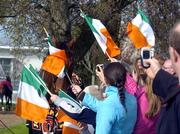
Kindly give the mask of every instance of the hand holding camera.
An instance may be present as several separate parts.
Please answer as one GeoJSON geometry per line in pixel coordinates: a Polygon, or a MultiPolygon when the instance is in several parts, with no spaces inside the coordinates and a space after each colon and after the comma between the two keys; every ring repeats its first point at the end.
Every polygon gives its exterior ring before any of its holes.
{"type": "Polygon", "coordinates": [[[104,66],[103,64],[97,64],[96,67],[96,74],[100,80],[103,84],[105,83],[104,74],[103,72],[104,66]]]}
{"type": "Polygon", "coordinates": [[[142,49],[141,47],[141,63],[144,69],[145,68],[149,68],[150,66],[151,65],[146,63],[143,61],[150,59],[152,59],[154,56],[154,48],[143,47],[142,49]]]}
{"type": "Polygon", "coordinates": [[[96,67],[96,71],[100,71],[99,72],[103,70],[104,66],[103,64],[97,64],[96,67]]]}
{"type": "Polygon", "coordinates": [[[158,60],[154,58],[150,59],[149,59],[145,61],[145,62],[149,64],[151,66],[149,68],[145,69],[146,74],[152,79],[154,79],[157,73],[161,68],[160,64],[158,60]]]}

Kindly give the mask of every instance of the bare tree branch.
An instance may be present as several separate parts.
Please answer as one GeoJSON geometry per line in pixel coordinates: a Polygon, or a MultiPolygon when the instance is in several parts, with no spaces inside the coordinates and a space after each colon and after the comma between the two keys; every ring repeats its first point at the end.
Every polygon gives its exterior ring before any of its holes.
{"type": "Polygon", "coordinates": [[[92,74],[94,74],[93,70],[91,70],[85,62],[86,61],[81,61],[81,62],[88,71],[92,74]]]}

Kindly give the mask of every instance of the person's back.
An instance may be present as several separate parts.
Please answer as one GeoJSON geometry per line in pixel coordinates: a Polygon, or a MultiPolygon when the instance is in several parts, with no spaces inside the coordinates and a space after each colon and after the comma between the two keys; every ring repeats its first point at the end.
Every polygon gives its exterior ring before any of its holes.
{"type": "Polygon", "coordinates": [[[129,74],[126,75],[126,81],[125,86],[128,92],[136,97],[137,101],[137,107],[138,105],[137,114],[137,119],[136,124],[134,129],[133,134],[142,134],[147,132],[148,130],[148,134],[155,134],[156,126],[159,115],[160,107],[161,107],[160,104],[161,104],[160,100],[152,91],[152,80],[145,74],[145,70],[137,65],[141,64],[141,60],[138,58],[137,58],[134,63],[133,68],[132,76],[129,74]]]}
{"type": "Polygon", "coordinates": [[[161,110],[160,117],[159,121],[158,122],[157,133],[162,134],[160,133],[175,134],[179,134],[180,132],[180,22],[178,22],[172,29],[169,35],[169,50],[170,58],[172,62],[172,66],[177,75],[179,79],[179,84],[177,78],[175,78],[162,70],[156,71],[157,73],[153,83],[154,91],[155,93],[163,98],[163,104],[164,104],[161,110]]]}
{"type": "MultiPolygon", "coordinates": [[[[99,102],[97,106],[98,106],[97,110],[96,121],[96,133],[98,134],[105,133],[106,129],[111,129],[111,134],[123,134],[124,122],[125,124],[126,116],[126,112],[124,108],[119,99],[119,96],[117,88],[112,86],[107,86],[105,92],[107,96],[104,100],[100,101],[99,102]],[[101,128],[105,127],[105,129],[103,129],[101,128]],[[111,123],[111,124],[108,123],[112,122],[111,123]],[[100,127],[101,129],[99,129],[100,127]]],[[[82,101],[86,103],[87,100],[86,99],[82,101]]]]}
{"type": "Polygon", "coordinates": [[[124,134],[132,134],[134,129],[137,118],[137,103],[136,99],[133,95],[126,92],[125,95],[127,101],[126,102],[127,113],[126,111],[127,116],[126,114],[127,117],[124,124],[124,134]]]}
{"type": "MultiPolygon", "coordinates": [[[[93,96],[87,93],[83,92],[79,95],[79,99],[82,100],[82,104],[89,107],[91,109],[96,112],[97,112],[96,119],[96,134],[128,134],[132,133],[133,129],[134,124],[135,126],[137,107],[136,100],[133,96],[128,94],[125,89],[124,86],[126,78],[126,70],[123,65],[117,62],[114,62],[109,64],[103,69],[99,67],[100,71],[96,70],[96,74],[98,72],[99,76],[101,75],[102,80],[105,80],[105,86],[106,84],[105,93],[106,95],[103,100],[98,100],[93,96]]],[[[72,89],[74,93],[78,93],[82,90],[79,86],[75,85],[74,84],[72,89]]]]}
{"type": "Polygon", "coordinates": [[[5,84],[3,87],[4,94],[7,96],[8,96],[13,93],[12,92],[11,88],[9,88],[9,86],[5,84]]]}
{"type": "MultiPolygon", "coordinates": [[[[108,122],[104,122],[104,118],[103,117],[111,116],[113,120],[111,120],[112,126],[111,130],[111,134],[131,134],[133,131],[136,120],[137,114],[137,109],[136,98],[132,95],[126,92],[125,93],[126,103],[125,101],[126,110],[123,106],[120,101],[118,91],[115,87],[110,86],[109,88],[108,86],[105,93],[107,94],[107,98],[102,101],[100,101],[98,110],[97,111],[97,115],[96,120],[97,120],[96,124],[98,128],[103,128],[103,126],[109,127],[111,127],[106,125],[107,123],[108,122]]],[[[104,130],[100,129],[102,130],[97,130],[96,133],[105,133],[104,130]]]]}
{"type": "Polygon", "coordinates": [[[149,102],[147,97],[145,93],[144,87],[140,88],[142,89],[138,89],[138,91],[136,95],[137,99],[138,111],[137,116],[137,120],[133,134],[139,134],[144,133],[148,131],[148,134],[153,134],[157,133],[155,132],[157,121],[159,117],[159,113],[158,113],[155,115],[151,117],[147,117],[146,114],[147,111],[150,105],[150,102],[149,102]]]}
{"type": "Polygon", "coordinates": [[[159,119],[156,133],[159,134],[180,134],[180,22],[178,22],[172,29],[169,36],[169,52],[170,58],[172,62],[172,66],[174,70],[178,77],[179,78],[173,76],[161,69],[159,62],[154,58],[144,61],[148,64],[150,64],[150,66],[146,71],[147,75],[152,79],[153,79],[153,92],[157,95],[161,97],[163,101],[159,119]]]}
{"type": "Polygon", "coordinates": [[[163,71],[165,70],[160,70],[154,80],[153,86],[154,88],[154,92],[160,96],[162,97],[163,101],[163,106],[162,104],[160,115],[157,126],[157,133],[160,134],[179,134],[180,132],[180,93],[180,84],[178,87],[178,81],[176,77],[174,77],[167,72],[163,71]],[[159,82],[163,82],[163,85],[162,83],[160,84],[159,82]]]}
{"type": "MultiPolygon", "coordinates": [[[[126,87],[127,92],[135,96],[137,100],[137,119],[133,133],[133,134],[137,134],[146,133],[148,130],[148,134],[155,134],[156,124],[159,116],[158,111],[154,116],[148,117],[147,118],[146,114],[149,109],[150,103],[148,99],[146,94],[146,90],[145,87],[141,86],[139,86],[135,80],[128,74],[127,74],[125,87],[126,87]]],[[[156,111],[158,108],[159,107],[156,107],[156,111]]]]}

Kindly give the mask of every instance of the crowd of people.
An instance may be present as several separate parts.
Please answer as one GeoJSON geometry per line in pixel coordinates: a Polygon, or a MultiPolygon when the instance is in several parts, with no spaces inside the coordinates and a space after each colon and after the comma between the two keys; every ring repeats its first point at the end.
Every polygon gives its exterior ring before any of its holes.
{"type": "MultiPolygon", "coordinates": [[[[131,71],[127,71],[125,67],[122,63],[115,59],[110,59],[112,62],[103,67],[99,65],[97,66],[96,73],[101,83],[101,89],[103,94],[101,99],[98,98],[90,93],[88,93],[82,89],[79,85],[72,84],[72,91],[76,96],[77,99],[85,106],[96,113],[94,129],[96,134],[142,134],[146,133],[151,134],[180,134],[180,21],[171,29],[169,37],[169,51],[170,59],[165,60],[162,65],[155,57],[143,61],[151,66],[146,69],[142,67],[141,62],[139,58],[135,60],[134,64],[131,71]]],[[[52,94],[51,99],[57,106],[60,101],[58,96],[52,94]]],[[[88,129],[84,123],[80,123],[81,129],[88,129]]]]}
{"type": "MultiPolygon", "coordinates": [[[[147,68],[143,68],[141,58],[135,59],[133,65],[127,69],[127,64],[110,57],[110,63],[102,65],[98,64],[96,68],[96,74],[101,84],[99,87],[92,85],[85,88],[80,77],[75,73],[72,74],[72,84],[68,92],[71,97],[82,103],[86,108],[79,113],[71,113],[70,117],[78,121],[78,126],[81,134],[93,134],[91,133],[100,134],[145,134],[143,133],[152,134],[180,134],[180,21],[171,29],[169,36],[169,52],[170,58],[163,61],[163,63],[154,57],[143,61],[151,66],[147,68]],[[92,127],[90,131],[88,123],[93,126],[94,132],[92,132],[92,127]],[[93,90],[94,94],[88,90],[93,90]]],[[[6,80],[2,81],[0,84],[0,93],[2,101],[1,102],[3,105],[3,95],[7,96],[6,101],[8,106],[12,106],[12,90],[13,90],[10,77],[7,76],[6,80]]],[[[65,111],[68,116],[67,108],[61,106],[61,98],[53,94],[50,99],[56,105],[65,111]]],[[[76,112],[80,109],[71,108],[76,112]]]]}
{"type": "MultiPolygon", "coordinates": [[[[145,134],[143,133],[152,134],[180,134],[180,21],[171,29],[169,36],[169,52],[170,58],[165,60],[162,65],[155,57],[142,61],[151,66],[147,68],[142,67],[142,62],[140,58],[135,59],[133,65],[127,69],[127,63],[126,65],[122,62],[110,57],[110,63],[102,65],[97,65],[96,70],[96,74],[100,82],[100,86],[89,86],[84,89],[81,79],[76,73],[72,74],[72,84],[68,92],[71,97],[82,103],[85,108],[81,110],[73,108],[72,112],[70,116],[71,117],[79,122],[78,124],[81,134],[93,134],[91,133],[100,134],[145,134]],[[90,133],[88,124],[92,125],[95,131],[90,133]],[[93,94],[90,90],[93,89],[96,93],[99,87],[98,93],[93,94]],[[72,113],[75,111],[82,111],[79,113],[72,113]]],[[[7,79],[0,84],[0,90],[1,96],[4,91],[8,91],[9,97],[6,102],[12,105],[12,87],[10,78],[8,76],[7,79]]],[[[54,104],[64,110],[68,116],[68,113],[65,108],[61,106],[62,99],[53,93],[50,98],[54,104]]],[[[58,81],[53,79],[52,81],[58,81]]]]}

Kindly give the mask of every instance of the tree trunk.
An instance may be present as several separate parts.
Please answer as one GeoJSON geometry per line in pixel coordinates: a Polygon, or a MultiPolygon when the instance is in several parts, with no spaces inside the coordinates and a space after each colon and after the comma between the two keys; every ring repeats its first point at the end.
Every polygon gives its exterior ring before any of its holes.
{"type": "Polygon", "coordinates": [[[68,4],[69,6],[68,0],[51,0],[49,1],[50,3],[50,9],[52,25],[49,28],[54,36],[55,36],[58,42],[60,41],[64,42],[62,41],[70,41],[71,39],[71,24],[69,19],[69,15],[68,4]]]}

